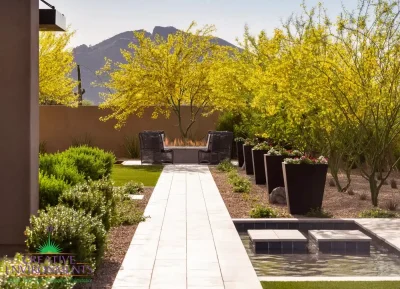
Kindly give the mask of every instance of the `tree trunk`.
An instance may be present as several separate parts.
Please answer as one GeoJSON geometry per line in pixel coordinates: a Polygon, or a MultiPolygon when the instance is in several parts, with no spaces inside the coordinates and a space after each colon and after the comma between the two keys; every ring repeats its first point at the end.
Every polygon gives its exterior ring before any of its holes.
{"type": "Polygon", "coordinates": [[[377,182],[375,178],[375,173],[373,173],[373,174],[369,176],[369,181],[371,194],[371,198],[373,206],[377,207],[378,205],[378,200],[379,190],[377,186],[377,182]]]}

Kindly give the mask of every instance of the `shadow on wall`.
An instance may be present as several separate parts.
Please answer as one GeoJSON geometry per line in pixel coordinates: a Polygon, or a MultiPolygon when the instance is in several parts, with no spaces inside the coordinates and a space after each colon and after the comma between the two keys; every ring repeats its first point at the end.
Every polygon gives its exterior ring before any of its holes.
{"type": "MultiPolygon", "coordinates": [[[[126,125],[119,130],[114,129],[116,122],[112,120],[106,122],[100,121],[100,117],[106,116],[109,112],[108,110],[101,110],[96,106],[84,106],[76,108],[72,108],[63,106],[40,106],[40,142],[44,144],[46,152],[51,153],[64,150],[71,146],[80,143],[87,143],[105,150],[114,152],[117,157],[133,157],[127,151],[127,140],[137,136],[140,131],[147,130],[164,130],[168,139],[179,139],[181,136],[177,125],[178,119],[173,113],[169,119],[161,116],[157,119],[151,119],[151,109],[146,110],[142,118],[132,116],[127,120],[126,125]]],[[[215,129],[219,113],[215,113],[206,118],[200,116],[192,128],[192,139],[202,140],[206,135],[208,131],[215,129]]],[[[190,111],[189,107],[182,107],[182,114],[184,123],[190,116],[190,111]]]]}

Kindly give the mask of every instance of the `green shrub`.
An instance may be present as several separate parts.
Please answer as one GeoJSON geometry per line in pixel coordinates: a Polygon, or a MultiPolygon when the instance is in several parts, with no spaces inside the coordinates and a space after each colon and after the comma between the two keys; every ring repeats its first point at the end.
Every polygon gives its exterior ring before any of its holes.
{"type": "Polygon", "coordinates": [[[132,181],[127,182],[122,188],[123,192],[126,194],[136,194],[143,193],[144,191],[144,187],[143,183],[136,182],[132,181]]]}
{"type": "MultiPolygon", "coordinates": [[[[51,277],[31,278],[23,277],[19,276],[18,273],[9,268],[20,268],[19,266],[25,267],[30,266],[31,262],[29,258],[24,259],[24,256],[20,254],[16,254],[13,259],[9,259],[5,258],[0,260],[0,288],[5,289],[72,289],[75,283],[72,282],[70,277],[57,277],[59,278],[51,277]],[[8,274],[1,275],[2,273],[7,272],[8,270],[8,274]]],[[[57,266],[57,263],[52,263],[53,266],[57,266]]],[[[37,266],[37,263],[33,264],[37,266]]],[[[60,265],[64,266],[64,264],[60,264],[60,265]]]]}
{"type": "Polygon", "coordinates": [[[275,218],[279,217],[279,215],[274,209],[270,207],[264,206],[259,205],[252,209],[251,209],[250,213],[250,217],[253,218],[275,218]]]}
{"type": "Polygon", "coordinates": [[[233,170],[234,168],[233,164],[231,162],[229,159],[224,159],[223,161],[218,164],[216,168],[217,168],[218,171],[225,172],[229,172],[233,170]]]}
{"type": "Polygon", "coordinates": [[[378,208],[373,208],[373,209],[362,211],[359,215],[360,218],[392,218],[396,217],[396,213],[378,208]]]}
{"type": "Polygon", "coordinates": [[[82,183],[84,184],[79,184],[66,191],[63,192],[59,199],[59,203],[68,207],[72,208],[76,210],[81,210],[95,218],[101,219],[104,226],[107,231],[111,228],[111,209],[110,204],[107,203],[106,199],[101,191],[94,188],[88,183],[82,183]]]}
{"type": "Polygon", "coordinates": [[[332,214],[326,211],[325,212],[322,208],[318,208],[316,209],[311,209],[306,215],[306,217],[317,218],[332,218],[333,216],[332,214]]]}
{"type": "Polygon", "coordinates": [[[47,211],[40,210],[37,216],[30,217],[30,227],[27,228],[25,233],[27,237],[26,243],[30,252],[36,252],[48,239],[48,228],[52,227],[51,240],[61,248],[62,252],[76,254],[76,260],[80,262],[88,263],[94,266],[99,264],[104,253],[106,245],[106,231],[101,221],[86,214],[82,211],[78,211],[58,204],[57,206],[48,208],[47,211]]]}
{"type": "Polygon", "coordinates": [[[98,180],[104,177],[107,177],[111,174],[113,165],[115,162],[115,156],[111,153],[106,152],[98,148],[91,147],[85,146],[81,146],[77,147],[72,147],[62,153],[66,157],[75,165],[80,173],[84,175],[86,179],[98,180]]]}
{"type": "Polygon", "coordinates": [[[142,211],[137,208],[136,203],[130,199],[123,199],[117,203],[116,211],[117,213],[115,219],[115,225],[134,225],[139,223],[143,221],[145,221],[146,217],[144,217],[142,211]]]}
{"type": "Polygon", "coordinates": [[[229,182],[233,187],[234,192],[241,193],[249,193],[251,188],[251,183],[247,177],[240,176],[236,173],[238,172],[231,171],[233,172],[229,174],[228,177],[229,182]]]}
{"type": "Polygon", "coordinates": [[[66,190],[70,187],[63,179],[57,179],[54,175],[52,176],[45,175],[43,172],[39,172],[39,195],[40,209],[44,209],[48,206],[54,206],[58,204],[58,200],[60,195],[66,190]]]}
{"type": "Polygon", "coordinates": [[[46,154],[40,155],[39,162],[39,170],[44,174],[49,176],[53,176],[58,179],[63,179],[67,183],[71,185],[75,185],[76,184],[84,181],[84,176],[80,174],[72,159],[68,158],[68,157],[61,153],[57,153],[55,154],[46,154]]]}

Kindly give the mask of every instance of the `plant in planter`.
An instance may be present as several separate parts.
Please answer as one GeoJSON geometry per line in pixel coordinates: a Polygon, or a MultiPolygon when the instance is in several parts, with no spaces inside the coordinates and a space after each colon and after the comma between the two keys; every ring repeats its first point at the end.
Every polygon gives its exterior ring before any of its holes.
{"type": "Polygon", "coordinates": [[[282,167],[282,163],[285,158],[291,158],[300,157],[304,154],[297,150],[287,150],[283,148],[279,147],[273,147],[263,156],[264,160],[266,181],[268,193],[270,194],[275,188],[280,187],[284,187],[284,181],[282,167]]]}
{"type": "Polygon", "coordinates": [[[253,171],[255,176],[255,180],[256,184],[265,184],[266,182],[264,159],[264,154],[266,154],[271,148],[271,147],[267,142],[263,142],[258,144],[252,149],[253,171]]]}
{"type": "Polygon", "coordinates": [[[234,141],[236,142],[237,153],[238,161],[238,167],[242,167],[244,162],[243,147],[245,140],[245,139],[241,137],[236,137],[234,141]]]}
{"type": "Polygon", "coordinates": [[[289,212],[292,214],[304,215],[311,211],[322,207],[323,198],[327,172],[328,168],[328,161],[325,157],[321,156],[318,158],[310,158],[306,156],[303,156],[299,158],[285,158],[282,164],[285,188],[289,212]]]}
{"type": "Polygon", "coordinates": [[[251,175],[254,174],[253,169],[252,150],[252,149],[258,142],[258,140],[256,139],[246,139],[243,146],[243,151],[244,161],[246,172],[247,175],[251,175]]]}

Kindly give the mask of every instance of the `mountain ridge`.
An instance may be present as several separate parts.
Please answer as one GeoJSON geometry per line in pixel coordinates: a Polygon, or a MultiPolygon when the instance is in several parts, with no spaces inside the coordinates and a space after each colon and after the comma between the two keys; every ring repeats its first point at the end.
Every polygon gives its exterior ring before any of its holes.
{"type": "MultiPolygon", "coordinates": [[[[126,49],[131,42],[135,43],[137,40],[134,35],[134,32],[139,32],[143,31],[145,35],[153,40],[157,34],[165,38],[179,31],[178,29],[172,26],[154,26],[152,33],[151,33],[143,29],[132,31],[127,31],[119,33],[94,45],[89,46],[85,44],[80,45],[74,48],[73,51],[75,62],[81,66],[81,70],[82,86],[86,91],[82,98],[92,101],[94,104],[98,104],[102,102],[99,93],[105,91],[104,88],[98,87],[92,87],[90,83],[100,79],[94,73],[104,65],[104,57],[108,58],[115,62],[125,62],[120,52],[121,49],[126,49]]],[[[223,39],[219,38],[215,38],[215,41],[222,46],[229,46],[234,47],[236,46],[223,39]]],[[[75,69],[72,74],[73,78],[77,79],[77,73],[75,69]]]]}

